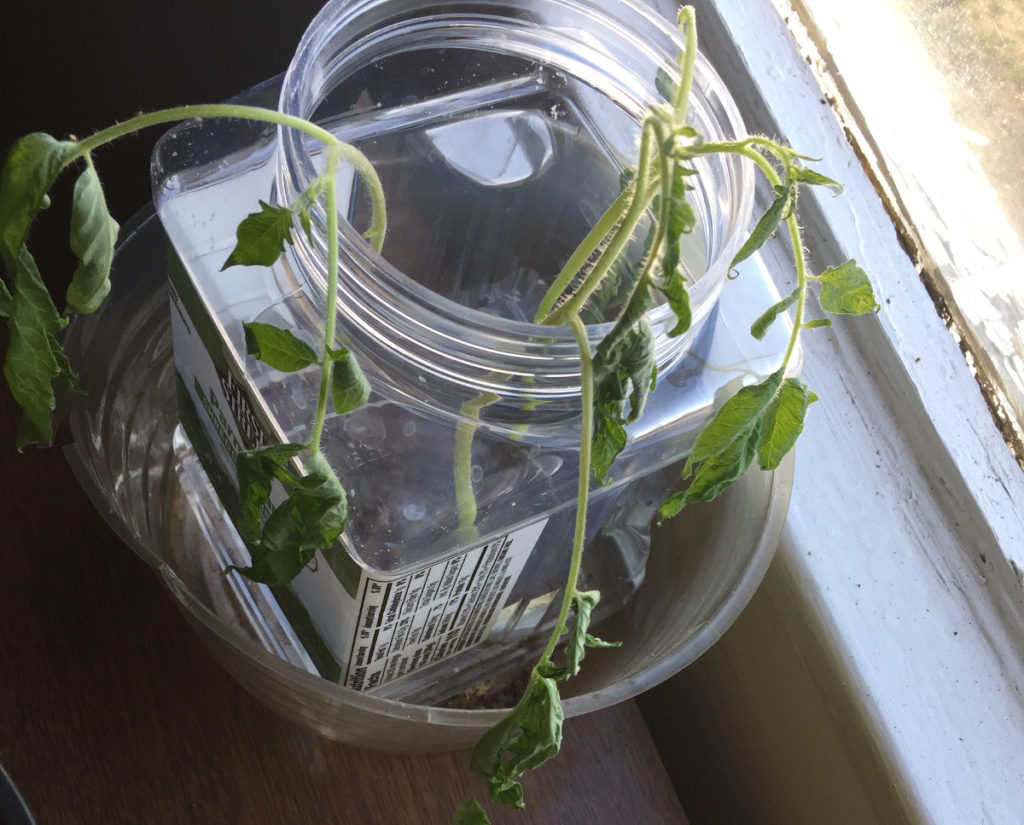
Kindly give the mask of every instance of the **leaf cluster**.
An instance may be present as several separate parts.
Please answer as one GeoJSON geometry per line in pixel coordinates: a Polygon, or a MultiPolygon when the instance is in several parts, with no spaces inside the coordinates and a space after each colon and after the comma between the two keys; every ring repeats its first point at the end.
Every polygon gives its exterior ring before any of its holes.
{"type": "MultiPolygon", "coordinates": [[[[810,159],[763,137],[725,143],[708,143],[685,120],[696,49],[693,9],[686,6],[679,16],[688,44],[680,57],[681,83],[660,75],[658,88],[667,103],[652,106],[642,126],[639,163],[624,174],[621,193],[572,255],[542,301],[537,321],[572,325],[580,343],[583,399],[592,398],[592,441],[581,445],[580,472],[603,484],[615,459],[628,443],[627,426],[638,418],[657,379],[653,332],[645,317],[659,293],[676,316],[669,336],[686,333],[692,320],[681,254],[681,238],[697,226],[696,212],[688,200],[695,159],[708,154],[735,153],[755,163],[773,188],[774,198],[734,256],[732,267],[754,254],[784,225],[794,245],[798,286],[766,311],[752,324],[751,333],[761,339],[779,316],[793,308],[796,316],[785,355],[777,371],[759,383],[745,386],[723,403],[696,438],[681,475],[688,484],[661,504],[659,518],[672,517],[689,503],[713,499],[746,473],[755,460],[765,470],[775,469],[796,442],[816,394],[786,371],[802,330],[828,324],[827,319],[803,321],[804,307],[810,283],[820,283],[819,304],[825,312],[858,314],[878,309],[869,279],[851,260],[816,277],[807,273],[795,211],[801,185],[823,186],[838,194],[841,185],[804,165],[810,159]],[[586,335],[579,330],[585,315],[603,320],[610,295],[622,299],[611,330],[596,347],[592,359],[585,357],[586,335]],[[624,251],[646,214],[652,215],[639,265],[624,261],[624,251]]],[[[551,638],[566,637],[564,666],[554,666],[546,653],[534,672],[528,692],[508,717],[480,740],[473,756],[472,769],[488,781],[493,801],[520,807],[522,803],[521,775],[557,751],[561,714],[556,682],[576,674],[586,646],[604,645],[585,631],[598,593],[577,591],[571,572],[562,615],[569,604],[576,620],[572,627],[560,619],[551,638]]],[[[573,561],[582,550],[582,521],[578,519],[573,561]]],[[[578,507],[583,508],[586,497],[582,488],[578,507]]],[[[474,810],[472,822],[484,822],[474,810]]]]}
{"type": "Polygon", "coordinates": [[[55,384],[76,389],[78,380],[60,345],[59,334],[67,325],[70,312],[92,313],[100,306],[110,289],[109,275],[119,226],[109,214],[100,181],[88,152],[82,153],[75,141],[61,141],[43,133],[32,133],[18,140],[11,148],[0,171],[0,263],[4,275],[0,282],[0,316],[7,320],[10,336],[3,369],[8,385],[23,414],[17,438],[18,449],[33,443],[47,444],[52,438],[51,415],[56,405],[55,384]],[[69,241],[78,263],[67,290],[65,310],[59,312],[44,282],[28,246],[29,230],[38,213],[50,205],[50,192],[61,172],[80,158],[85,162],[73,188],[69,241]]]}
{"type": "MultiPolygon", "coordinates": [[[[760,339],[781,315],[794,313],[788,348],[777,371],[724,402],[695,440],[682,472],[686,487],[663,503],[658,515],[669,518],[690,503],[714,498],[756,463],[764,469],[776,468],[798,438],[816,394],[786,371],[802,331],[831,323],[829,319],[803,320],[812,284],[824,313],[861,314],[879,308],[868,277],[852,260],[816,276],[808,273],[795,217],[801,186],[821,186],[838,193],[841,185],[806,166],[811,159],[762,137],[710,144],[685,121],[697,47],[693,8],[685,7],[679,15],[687,46],[679,56],[679,83],[662,73],[657,84],[665,102],[651,107],[643,123],[637,167],[624,172],[621,193],[570,257],[542,302],[537,322],[570,325],[580,343],[585,436],[580,446],[581,481],[570,577],[552,637],[518,705],[473,749],[472,770],[487,781],[492,801],[523,807],[522,776],[559,752],[563,715],[557,685],[577,674],[587,648],[611,646],[588,633],[598,592],[576,590],[591,472],[602,484],[628,441],[627,427],[638,419],[657,380],[653,333],[645,314],[658,299],[668,304],[676,317],[668,335],[683,335],[692,323],[686,275],[681,259],[681,238],[697,226],[696,212],[688,199],[698,157],[731,152],[756,164],[772,188],[773,199],[731,261],[734,266],[757,252],[782,227],[788,228],[795,258],[797,287],[755,319],[750,332],[760,339]],[[603,319],[614,309],[613,327],[590,357],[583,317],[603,319]],[[641,248],[640,261],[627,260],[626,249],[641,248]],[[635,240],[641,226],[648,227],[642,245],[635,240]],[[561,643],[560,665],[551,660],[561,643]]],[[[369,184],[374,216],[367,234],[379,252],[385,231],[383,188],[366,158],[314,125],[265,110],[212,106],[143,115],[78,144],[36,132],[15,143],[0,171],[0,315],[11,329],[4,373],[23,414],[17,446],[50,440],[56,385],[75,386],[76,378],[58,340],[71,312],[95,312],[109,291],[111,266],[118,227],[109,214],[90,151],[123,134],[175,117],[209,114],[252,117],[301,129],[327,144],[327,170],[289,207],[263,203],[238,226],[235,247],[223,265],[270,266],[292,244],[295,222],[310,237],[312,208],[322,197],[328,222],[328,313],[319,348],[274,325],[256,322],[244,324],[247,353],[272,368],[286,373],[319,369],[318,401],[308,442],[270,445],[242,452],[235,459],[240,491],[239,530],[250,549],[251,565],[235,570],[267,584],[286,584],[344,532],[348,507],[345,489],[321,452],[319,441],[329,404],[341,415],[366,403],[371,387],[348,348],[336,348],[334,331],[337,278],[336,168],[343,156],[369,184]],[[61,172],[81,160],[82,168],[74,187],[69,242],[78,262],[60,312],[45,286],[28,247],[29,230],[61,172]],[[277,485],[286,495],[272,507],[277,485]]],[[[476,800],[467,800],[455,813],[456,825],[486,825],[487,816],[476,800]]]]}
{"type": "MultiPolygon", "coordinates": [[[[515,808],[524,808],[523,789],[520,780],[525,773],[536,768],[556,755],[560,748],[564,715],[557,684],[576,675],[587,648],[614,647],[619,644],[601,640],[588,632],[592,612],[601,597],[597,591],[577,591],[573,589],[571,600],[574,619],[568,627],[564,622],[557,627],[555,633],[559,638],[565,636],[562,665],[556,665],[545,654],[532,671],[528,686],[517,704],[505,718],[482,736],[472,751],[470,765],[472,772],[487,782],[491,799],[496,803],[515,808]]],[[[483,810],[475,800],[469,800],[456,811],[455,824],[484,825],[488,821],[483,810]]]]}
{"type": "Polygon", "coordinates": [[[772,184],[775,196],[731,261],[732,267],[753,255],[785,224],[797,249],[798,285],[792,292],[762,313],[751,326],[751,334],[760,340],[779,316],[797,306],[798,320],[779,371],[754,387],[745,387],[716,414],[698,438],[683,472],[683,479],[692,478],[689,488],[670,497],[659,510],[662,518],[676,514],[686,503],[711,500],[745,473],[756,456],[762,469],[774,469],[797,440],[808,408],[817,397],[800,382],[784,376],[801,330],[831,324],[827,318],[803,322],[804,305],[810,283],[820,283],[819,304],[828,313],[861,314],[879,309],[868,276],[852,260],[814,277],[806,272],[795,214],[799,189],[803,185],[822,186],[838,195],[842,185],[804,165],[810,158],[762,137],[727,143],[708,143],[670,107],[656,106],[643,127],[658,136],[655,155],[628,176],[634,198],[644,191],[645,168],[649,187],[659,186],[659,194],[650,201],[658,219],[646,242],[645,260],[628,302],[623,307],[611,332],[598,345],[594,354],[595,420],[593,463],[594,479],[603,484],[614,459],[627,443],[626,428],[641,412],[648,385],[642,378],[650,373],[652,390],[656,373],[652,336],[644,316],[658,289],[676,314],[676,323],[669,335],[679,335],[690,327],[691,315],[679,253],[681,236],[694,230],[697,216],[687,200],[693,160],[702,155],[733,152],[754,161],[772,184]]]}
{"type": "Polygon", "coordinates": [[[689,503],[711,500],[746,473],[756,457],[762,470],[775,469],[795,442],[803,427],[807,409],[818,397],[796,378],[785,378],[780,370],[759,384],[745,386],[724,403],[712,420],[700,433],[682,472],[683,478],[694,476],[686,489],[671,496],[659,509],[659,518],[672,517],[689,503]]]}
{"type": "MultiPolygon", "coordinates": [[[[250,566],[231,568],[254,580],[273,585],[288,583],[312,561],[317,550],[328,548],[342,533],[347,521],[347,498],[344,488],[322,453],[311,444],[273,444],[237,454],[236,463],[240,499],[239,530],[249,549],[252,561],[250,566]],[[274,481],[280,482],[288,496],[275,508],[261,525],[263,513],[269,502],[274,481]],[[303,450],[312,451],[300,474],[294,470],[294,462],[303,450]]],[[[336,413],[343,414],[362,406],[370,395],[370,384],[347,348],[330,349],[321,358],[313,348],[289,331],[267,323],[251,322],[243,325],[248,353],[272,368],[285,372],[296,372],[315,365],[321,367],[324,386],[328,386],[336,413]]]]}
{"type": "Polygon", "coordinates": [[[313,453],[306,462],[301,473],[296,473],[291,465],[300,452],[309,448],[304,444],[276,444],[239,453],[235,461],[239,480],[241,509],[237,527],[251,554],[251,565],[246,567],[229,567],[225,572],[236,570],[251,579],[270,585],[286,584],[294,579],[313,559],[317,551],[330,546],[343,532],[347,519],[347,498],[339,479],[321,453],[313,453]],[[270,513],[260,530],[262,513],[269,502],[274,481],[281,483],[289,495],[270,513]]]}

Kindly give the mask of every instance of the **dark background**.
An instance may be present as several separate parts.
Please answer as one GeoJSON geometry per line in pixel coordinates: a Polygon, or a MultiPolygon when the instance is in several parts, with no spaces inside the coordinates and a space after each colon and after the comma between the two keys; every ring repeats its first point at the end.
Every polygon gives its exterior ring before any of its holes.
{"type": "MultiPolygon", "coordinates": [[[[5,153],[16,138],[31,131],[45,131],[59,138],[87,135],[137,113],[176,105],[217,102],[284,71],[304,29],[322,5],[321,0],[176,0],[160,4],[127,0],[106,0],[96,4],[9,2],[1,18],[5,41],[0,51],[0,152],[5,153]]],[[[160,132],[160,126],[101,150],[95,158],[113,216],[123,225],[150,198],[149,153],[160,132]]],[[[50,287],[61,287],[74,267],[67,248],[67,202],[71,183],[69,175],[30,238],[30,246],[50,287]]],[[[2,403],[11,403],[5,389],[2,403]]]]}

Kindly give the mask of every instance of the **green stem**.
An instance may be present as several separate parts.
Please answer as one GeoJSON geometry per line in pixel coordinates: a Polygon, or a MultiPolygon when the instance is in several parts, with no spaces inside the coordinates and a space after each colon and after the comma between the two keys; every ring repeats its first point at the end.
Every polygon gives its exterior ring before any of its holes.
{"type": "Polygon", "coordinates": [[[697,49],[697,32],[695,16],[695,9],[691,6],[684,6],[680,11],[678,21],[680,26],[685,28],[685,50],[679,54],[678,63],[681,70],[681,79],[672,101],[673,110],[679,126],[684,124],[694,77],[697,49]]]}
{"type": "Polygon", "coordinates": [[[77,142],[76,154],[72,158],[82,155],[119,138],[152,126],[185,120],[212,117],[237,118],[271,123],[297,129],[327,144],[341,142],[328,131],[307,120],[266,108],[231,104],[201,104],[169,108],[139,115],[107,128],[77,142]]]}
{"type": "MultiPolygon", "coordinates": [[[[784,373],[794,353],[802,328],[809,282],[801,234],[796,216],[796,188],[793,189],[793,199],[786,221],[793,251],[799,296],[794,306],[794,322],[780,368],[784,373]]],[[[748,159],[755,163],[773,188],[782,185],[782,180],[776,170],[762,153],[751,147],[762,146],[778,156],[776,144],[768,139],[759,137],[752,137],[741,141],[709,143],[693,148],[693,154],[713,154],[730,153],[739,155],[748,159]]]]}
{"type": "Polygon", "coordinates": [[[798,340],[803,328],[803,320],[808,289],[808,279],[801,235],[795,213],[795,203],[796,195],[794,191],[794,203],[792,207],[792,211],[786,221],[789,232],[793,250],[799,296],[795,303],[793,325],[785,354],[780,368],[784,374],[795,350],[798,340]]]}
{"type": "Polygon", "coordinates": [[[656,193],[655,187],[647,188],[653,182],[650,168],[654,129],[648,119],[642,133],[637,173],[631,203],[607,247],[576,292],[564,303],[552,310],[540,323],[549,325],[570,324],[570,318],[579,314],[586,302],[599,285],[632,236],[636,227],[656,193]]]}
{"type": "Polygon", "coordinates": [[[375,168],[361,151],[337,138],[329,131],[305,119],[264,108],[232,104],[205,104],[170,108],[141,115],[110,127],[78,142],[75,151],[66,162],[66,166],[83,156],[90,165],[92,151],[119,138],[151,126],[184,120],[216,117],[244,119],[274,124],[298,130],[320,141],[326,148],[325,170],[319,178],[324,184],[328,262],[324,353],[320,363],[321,375],[316,409],[312,425],[309,447],[312,456],[319,453],[330,395],[334,361],[327,352],[335,346],[339,259],[338,246],[339,224],[337,206],[337,169],[342,160],[348,162],[367,185],[371,202],[371,223],[366,235],[375,251],[380,253],[386,232],[386,209],[383,188],[375,168]]]}
{"type": "Polygon", "coordinates": [[[621,192],[576,248],[545,294],[537,311],[534,322],[541,323],[577,274],[619,222],[626,210],[634,188],[633,183],[621,192]]]}
{"type": "Polygon", "coordinates": [[[332,379],[333,361],[327,351],[334,348],[337,308],[338,266],[338,228],[336,175],[340,153],[335,142],[327,146],[326,167],[324,177],[326,182],[325,195],[325,207],[327,222],[328,263],[326,309],[323,356],[321,362],[321,377],[317,405],[310,440],[310,450],[313,455],[319,453],[332,379]]]}
{"type": "Polygon", "coordinates": [[[569,610],[576,595],[586,529],[586,517],[589,501],[590,480],[592,465],[592,445],[594,422],[594,394],[593,367],[589,339],[586,326],[578,316],[574,315],[567,321],[576,338],[580,360],[581,388],[581,423],[577,505],[572,553],[562,602],[552,635],[534,670],[549,662],[565,629],[569,610]]]}
{"type": "Polygon", "coordinates": [[[274,124],[298,130],[318,140],[328,147],[335,147],[338,154],[337,158],[350,163],[367,185],[371,202],[371,223],[366,235],[377,253],[381,251],[386,231],[386,214],[384,192],[378,175],[372,164],[359,149],[340,140],[327,130],[305,119],[266,108],[232,104],[202,104],[169,108],[137,116],[107,128],[77,142],[75,151],[66,160],[65,167],[98,148],[117,139],[152,126],[192,119],[213,118],[238,118],[274,124]]]}
{"type": "MultiPolygon", "coordinates": [[[[808,288],[808,280],[802,239],[796,216],[796,205],[797,192],[795,187],[792,194],[793,198],[786,221],[793,251],[799,296],[794,306],[794,321],[785,353],[779,368],[784,374],[794,352],[802,330],[803,319],[808,288]]],[[[752,138],[737,152],[753,161],[757,165],[773,188],[782,184],[782,180],[770,162],[759,152],[750,148],[749,144],[764,145],[771,149],[775,144],[763,138],[752,138]]]]}
{"type": "Polygon", "coordinates": [[[492,393],[482,393],[475,398],[463,404],[460,409],[461,416],[456,426],[453,463],[456,504],[458,517],[458,531],[460,540],[464,542],[473,541],[480,536],[475,524],[477,513],[477,503],[472,480],[472,446],[481,410],[499,400],[499,396],[492,393]]]}

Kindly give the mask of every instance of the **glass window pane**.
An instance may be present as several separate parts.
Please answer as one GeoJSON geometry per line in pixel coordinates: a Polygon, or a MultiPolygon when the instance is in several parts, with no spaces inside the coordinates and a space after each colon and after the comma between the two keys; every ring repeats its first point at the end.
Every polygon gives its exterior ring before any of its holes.
{"type": "Polygon", "coordinates": [[[1021,460],[1021,437],[1024,420],[1024,246],[1024,153],[1020,149],[1024,126],[1024,3],[1017,0],[861,0],[857,4],[835,0],[803,0],[799,11],[853,119],[863,133],[880,176],[890,187],[891,205],[905,217],[923,252],[920,264],[950,307],[955,332],[966,338],[972,362],[1021,460]]]}

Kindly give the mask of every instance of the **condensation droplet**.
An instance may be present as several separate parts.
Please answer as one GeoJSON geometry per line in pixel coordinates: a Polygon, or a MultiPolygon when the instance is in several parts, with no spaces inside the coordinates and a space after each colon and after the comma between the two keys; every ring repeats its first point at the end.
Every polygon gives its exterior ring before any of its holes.
{"type": "Polygon", "coordinates": [[[480,465],[473,465],[471,469],[470,475],[472,482],[477,482],[482,479],[484,474],[483,469],[480,465]]]}
{"type": "Polygon", "coordinates": [[[426,512],[425,504],[418,502],[406,505],[402,510],[402,513],[405,518],[410,521],[417,521],[423,518],[426,512]]]}

